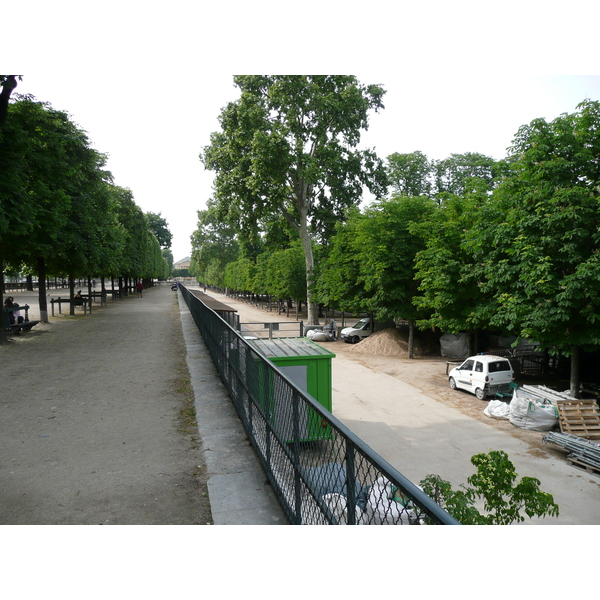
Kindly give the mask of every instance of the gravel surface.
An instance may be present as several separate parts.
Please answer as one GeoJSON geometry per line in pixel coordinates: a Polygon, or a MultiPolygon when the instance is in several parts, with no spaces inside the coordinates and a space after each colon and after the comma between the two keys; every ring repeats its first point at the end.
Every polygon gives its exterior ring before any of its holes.
{"type": "MultiPolygon", "coordinates": [[[[176,295],[166,286],[145,290],[142,298],[131,296],[100,308],[94,303],[92,315],[57,316],[0,346],[0,369],[2,385],[0,403],[0,524],[207,524],[212,522],[189,380],[176,295]]],[[[10,293],[20,305],[31,305],[30,319],[38,318],[36,293],[10,293]]],[[[68,295],[66,290],[51,290],[49,296],[68,295]]]]}

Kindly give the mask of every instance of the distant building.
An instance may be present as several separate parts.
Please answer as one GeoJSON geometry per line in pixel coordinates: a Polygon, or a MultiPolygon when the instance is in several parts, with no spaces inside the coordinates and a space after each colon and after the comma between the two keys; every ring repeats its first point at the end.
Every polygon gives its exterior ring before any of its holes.
{"type": "Polygon", "coordinates": [[[174,263],[173,268],[176,269],[189,269],[191,261],[191,257],[186,257],[174,263]]]}

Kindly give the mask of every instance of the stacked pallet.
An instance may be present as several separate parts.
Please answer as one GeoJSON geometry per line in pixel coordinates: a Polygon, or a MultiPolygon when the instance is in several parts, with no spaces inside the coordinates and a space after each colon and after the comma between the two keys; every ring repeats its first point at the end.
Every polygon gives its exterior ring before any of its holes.
{"type": "Polygon", "coordinates": [[[600,410],[595,400],[568,399],[561,399],[556,402],[559,415],[559,423],[561,432],[574,435],[590,440],[600,440],[600,410]]]}

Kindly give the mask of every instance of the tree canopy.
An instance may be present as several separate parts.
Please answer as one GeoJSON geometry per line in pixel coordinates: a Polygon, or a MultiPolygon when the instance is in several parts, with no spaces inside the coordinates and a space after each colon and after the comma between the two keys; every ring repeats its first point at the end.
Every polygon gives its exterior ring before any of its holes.
{"type": "MultiPolygon", "coordinates": [[[[47,274],[85,277],[112,275],[145,278],[168,276],[167,264],[160,252],[159,242],[150,227],[148,219],[135,204],[131,192],[114,186],[111,173],[105,169],[107,157],[93,148],[87,134],[73,122],[68,114],[30,96],[16,96],[7,103],[6,117],[0,131],[0,228],[2,260],[14,270],[23,273],[37,273],[42,283],[47,274]]],[[[46,295],[40,286],[40,309],[43,319],[46,312],[46,295]]]]}
{"type": "Polygon", "coordinates": [[[242,92],[239,100],[229,103],[222,111],[220,117],[221,131],[212,134],[210,143],[201,155],[205,167],[216,172],[215,195],[220,217],[236,224],[242,236],[255,234],[261,219],[282,214],[297,232],[303,246],[309,303],[309,324],[317,323],[316,306],[310,300],[314,266],[312,239],[325,239],[332,234],[335,221],[342,217],[346,208],[359,203],[365,186],[379,198],[386,192],[386,177],[382,163],[372,150],[357,150],[361,131],[368,127],[368,111],[381,109],[384,90],[380,85],[362,85],[353,76],[238,76],[233,79],[242,92]]]}

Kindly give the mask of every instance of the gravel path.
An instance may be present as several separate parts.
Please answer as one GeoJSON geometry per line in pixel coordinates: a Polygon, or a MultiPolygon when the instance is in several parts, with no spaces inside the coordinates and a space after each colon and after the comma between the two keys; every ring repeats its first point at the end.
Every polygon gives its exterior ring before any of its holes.
{"type": "MultiPolygon", "coordinates": [[[[101,308],[95,303],[92,316],[58,316],[0,347],[0,524],[202,524],[212,522],[194,414],[176,295],[166,286],[147,289],[140,300],[134,295],[101,308]]],[[[17,302],[37,306],[35,293],[12,294],[17,302]]],[[[51,291],[50,296],[66,295],[66,291],[51,291]]],[[[29,318],[38,318],[34,307],[29,318]]]]}

